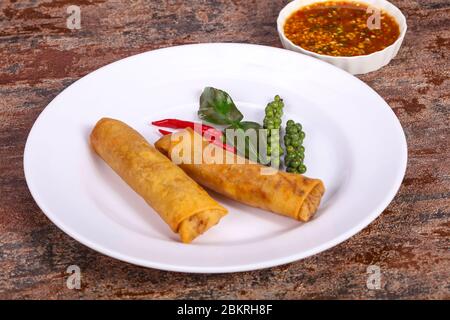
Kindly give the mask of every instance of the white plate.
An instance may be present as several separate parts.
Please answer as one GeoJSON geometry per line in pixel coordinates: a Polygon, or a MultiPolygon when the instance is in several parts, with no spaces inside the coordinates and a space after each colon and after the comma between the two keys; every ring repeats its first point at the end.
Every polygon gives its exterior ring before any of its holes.
{"type": "Polygon", "coordinates": [[[104,67],[75,82],[52,101],[37,119],[28,137],[24,157],[25,176],[31,193],[39,206],[52,222],[75,239],[95,250],[115,258],[142,266],[175,271],[211,273],[252,270],[287,263],[321,252],[351,237],[375,219],[390,202],[399,188],[406,168],[407,154],[406,140],[399,121],[384,100],[360,80],[337,68],[308,56],[277,48],[244,44],[200,44],[174,47],[149,52],[130,57],[104,67]],[[89,147],[88,136],[96,121],[105,116],[120,119],[138,130],[152,143],[160,137],[155,128],[149,125],[150,121],[168,117],[195,120],[199,97],[204,86],[214,86],[225,90],[231,95],[247,120],[262,121],[266,104],[278,93],[286,103],[284,121],[291,118],[302,123],[306,132],[305,138],[307,175],[324,180],[326,192],[317,215],[312,221],[303,224],[291,219],[249,207],[213,194],[231,212],[220,223],[189,245],[182,244],[155,212],[116,175],[89,147]]]}

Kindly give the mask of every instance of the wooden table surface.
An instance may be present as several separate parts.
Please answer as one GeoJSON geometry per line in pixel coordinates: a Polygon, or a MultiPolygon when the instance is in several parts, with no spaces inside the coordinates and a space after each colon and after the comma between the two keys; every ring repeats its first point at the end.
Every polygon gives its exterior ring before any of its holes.
{"type": "Polygon", "coordinates": [[[38,0],[1,0],[0,8],[0,298],[50,298],[55,299],[88,298],[238,298],[308,299],[313,298],[393,298],[397,299],[450,298],[449,212],[450,208],[450,78],[450,2],[446,0],[398,0],[392,1],[406,14],[409,28],[400,53],[389,65],[378,71],[359,77],[377,91],[390,105],[402,124],[408,140],[408,166],[405,178],[398,194],[382,215],[360,233],[341,244],[318,255],[286,265],[258,271],[232,274],[196,275],[160,271],[135,266],[109,258],[90,249],[70,238],[51,223],[36,205],[28,190],[23,174],[23,150],[30,128],[39,114],[52,99],[75,80],[104,65],[130,55],[158,48],[188,43],[211,42],[243,42],[280,47],[275,24],[277,14],[287,1],[259,0],[170,1],[38,0]],[[77,264],[82,270],[81,290],[66,288],[67,266],[77,264]],[[67,8],[70,4],[81,7],[81,30],[71,30],[66,27],[67,8]],[[381,289],[372,291],[366,287],[368,265],[378,265],[381,271],[381,289]]]}

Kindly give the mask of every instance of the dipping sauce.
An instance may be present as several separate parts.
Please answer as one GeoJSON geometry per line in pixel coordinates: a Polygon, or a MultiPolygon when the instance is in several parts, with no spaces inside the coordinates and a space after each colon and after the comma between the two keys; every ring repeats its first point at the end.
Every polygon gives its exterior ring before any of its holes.
{"type": "Polygon", "coordinates": [[[379,18],[378,20],[379,24],[375,25],[376,19],[373,18],[376,12],[372,11],[367,12],[368,5],[360,2],[342,1],[328,1],[315,3],[301,8],[289,16],[284,25],[284,33],[287,38],[295,44],[307,50],[321,54],[333,56],[352,56],[365,55],[382,50],[395,42],[398,38],[400,34],[399,26],[395,19],[384,11],[378,9],[379,18]]]}

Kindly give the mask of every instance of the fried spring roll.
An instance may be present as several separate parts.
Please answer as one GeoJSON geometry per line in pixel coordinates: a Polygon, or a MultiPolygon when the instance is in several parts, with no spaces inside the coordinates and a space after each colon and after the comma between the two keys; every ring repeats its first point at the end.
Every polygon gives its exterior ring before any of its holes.
{"type": "Polygon", "coordinates": [[[210,197],[207,192],[162,154],[151,145],[136,131],[121,121],[104,118],[98,121],[91,134],[90,141],[93,148],[100,157],[135,191],[155,210],[174,232],[179,233],[182,242],[188,243],[213,226],[226,214],[227,210],[210,197]]]}
{"type": "Polygon", "coordinates": [[[198,134],[190,129],[175,134],[179,137],[168,135],[163,137],[155,143],[155,147],[174,161],[191,177],[200,184],[225,196],[248,205],[270,211],[302,221],[307,221],[311,219],[319,207],[320,201],[325,189],[321,180],[308,178],[302,175],[277,171],[271,174],[262,174],[263,170],[268,168],[261,165],[242,158],[209,143],[198,134]],[[195,140],[200,139],[201,148],[191,148],[191,156],[186,159],[183,148],[175,148],[184,139],[192,140],[185,145],[195,146],[195,140]],[[218,158],[224,159],[222,163],[213,163],[209,160],[205,160],[205,154],[224,154],[218,158]],[[201,163],[195,164],[193,159],[202,159],[201,163]],[[206,147],[213,151],[208,153],[204,152],[206,147]],[[231,163],[224,161],[228,159],[236,159],[231,163]],[[189,158],[193,161],[183,161],[189,158]]]}

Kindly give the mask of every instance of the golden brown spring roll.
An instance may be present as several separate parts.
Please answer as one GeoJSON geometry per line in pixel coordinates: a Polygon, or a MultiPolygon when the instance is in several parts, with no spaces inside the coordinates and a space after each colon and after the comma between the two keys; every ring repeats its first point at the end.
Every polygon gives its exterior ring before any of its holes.
{"type": "Polygon", "coordinates": [[[163,137],[155,143],[156,148],[180,165],[182,169],[198,183],[230,198],[251,206],[267,210],[302,221],[309,221],[317,210],[322,196],[325,190],[321,180],[308,178],[302,175],[278,171],[272,174],[263,175],[261,170],[268,168],[259,164],[245,160],[229,152],[223,151],[220,147],[210,144],[197,133],[187,128],[182,132],[177,133],[178,138],[168,135],[163,137]],[[194,139],[201,139],[201,148],[191,148],[191,159],[198,157],[204,161],[199,164],[182,162],[184,149],[178,147],[176,152],[172,152],[176,145],[182,142],[186,138],[192,141],[186,145],[194,146],[194,139]],[[215,152],[223,153],[223,159],[235,157],[235,162],[230,164],[226,163],[221,164],[205,162],[203,149],[208,147],[215,150],[211,154],[215,152]],[[243,162],[238,162],[238,158],[243,162]]]}
{"type": "Polygon", "coordinates": [[[136,131],[121,121],[107,118],[102,118],[95,126],[90,137],[91,145],[98,155],[135,191],[155,210],[174,232],[179,233],[182,242],[188,243],[217,223],[228,211],[210,197],[207,192],[162,154],[152,146],[136,131]]]}

